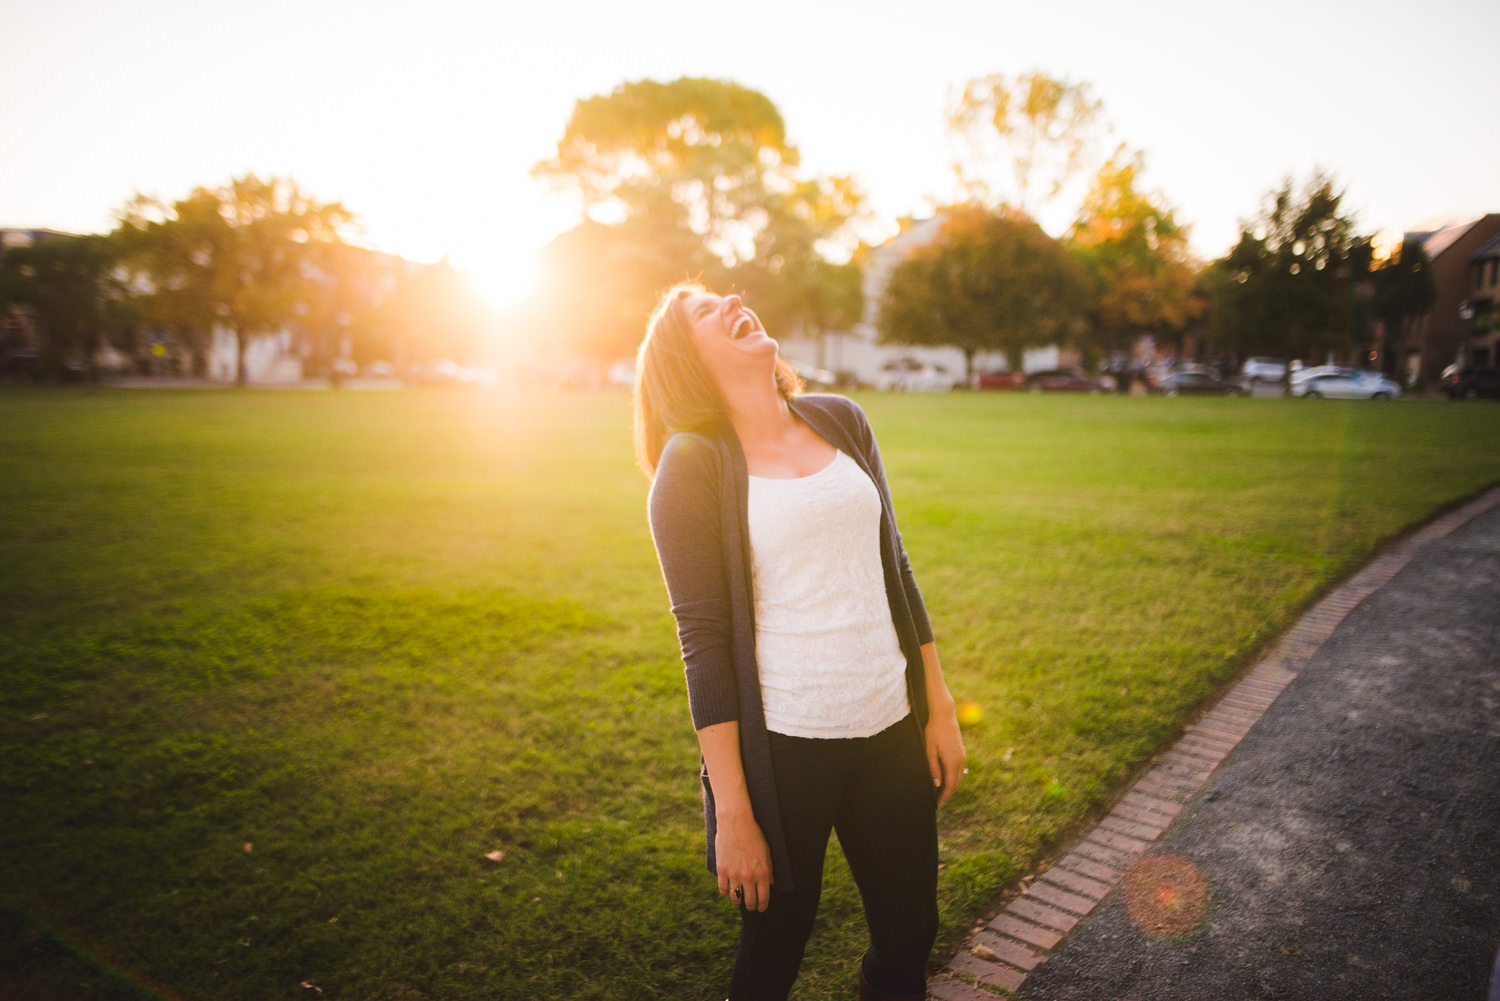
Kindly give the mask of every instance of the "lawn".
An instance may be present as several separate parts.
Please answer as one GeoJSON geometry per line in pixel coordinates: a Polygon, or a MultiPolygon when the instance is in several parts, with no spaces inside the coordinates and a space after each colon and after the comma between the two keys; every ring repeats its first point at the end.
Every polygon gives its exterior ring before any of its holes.
{"type": "MultiPolygon", "coordinates": [[[[7,389],[0,405],[0,992],[33,999],[722,998],[737,920],[703,869],[696,758],[670,616],[644,520],[645,483],[629,457],[628,400],[623,394],[315,393],[150,391],[55,392],[7,389]]],[[[984,712],[967,731],[972,774],[942,815],[944,943],[950,945],[998,889],[1045,854],[1323,589],[1408,526],[1500,477],[1499,409],[1480,404],[957,395],[862,397],[880,436],[907,546],[931,610],[951,688],[984,712]]],[[[858,898],[836,851],[798,998],[851,997],[862,941],[858,898]]]]}

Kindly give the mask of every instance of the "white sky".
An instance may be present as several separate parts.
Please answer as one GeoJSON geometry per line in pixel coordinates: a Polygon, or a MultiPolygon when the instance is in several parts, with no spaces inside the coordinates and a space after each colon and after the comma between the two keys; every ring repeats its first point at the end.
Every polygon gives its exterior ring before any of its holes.
{"type": "Polygon", "coordinates": [[[927,197],[952,194],[943,115],[949,91],[972,76],[1037,69],[1091,82],[1121,140],[1147,152],[1146,184],[1162,191],[1206,259],[1225,252],[1266,191],[1288,174],[1327,168],[1349,190],[1346,202],[1364,231],[1409,229],[1433,218],[1500,211],[1499,3],[1489,0],[1311,0],[1098,2],[1094,0],[863,2],[768,0],[753,6],[582,0],[426,0],[420,3],[325,0],[0,0],[0,51],[7,83],[0,107],[0,225],[107,231],[114,211],[137,190],[170,200],[249,171],[292,176],[317,198],[342,201],[361,216],[369,244],[422,261],[447,253],[483,283],[502,293],[524,274],[531,252],[576,220],[575,210],[529,179],[527,168],[553,151],[575,101],[633,79],[712,75],[760,89],[778,105],[808,169],[860,177],[878,220],[923,213],[927,197]]]}

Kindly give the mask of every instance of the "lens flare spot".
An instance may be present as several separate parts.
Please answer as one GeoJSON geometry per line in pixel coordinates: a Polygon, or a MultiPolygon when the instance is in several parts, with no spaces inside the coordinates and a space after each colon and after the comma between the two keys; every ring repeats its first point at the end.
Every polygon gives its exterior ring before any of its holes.
{"type": "Polygon", "coordinates": [[[1186,859],[1171,854],[1145,858],[1134,864],[1125,875],[1125,899],[1127,910],[1133,922],[1145,933],[1155,938],[1168,940],[1182,937],[1199,927],[1208,913],[1209,885],[1199,869],[1186,859]]]}

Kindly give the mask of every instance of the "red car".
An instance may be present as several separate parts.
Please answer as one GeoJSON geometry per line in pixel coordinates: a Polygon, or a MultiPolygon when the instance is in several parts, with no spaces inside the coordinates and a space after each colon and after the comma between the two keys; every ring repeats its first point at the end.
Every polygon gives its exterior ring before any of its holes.
{"type": "Polygon", "coordinates": [[[982,390],[1008,390],[1024,388],[1027,380],[1024,372],[1005,370],[995,370],[981,373],[976,376],[976,388],[982,390]]]}

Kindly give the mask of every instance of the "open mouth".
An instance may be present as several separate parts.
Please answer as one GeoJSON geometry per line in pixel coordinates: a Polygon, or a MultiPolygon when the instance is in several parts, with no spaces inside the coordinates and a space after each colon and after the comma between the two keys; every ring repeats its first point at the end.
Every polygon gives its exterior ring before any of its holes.
{"type": "Polygon", "coordinates": [[[742,315],[735,323],[731,330],[730,339],[739,339],[753,332],[754,325],[750,316],[746,315],[742,315]]]}

